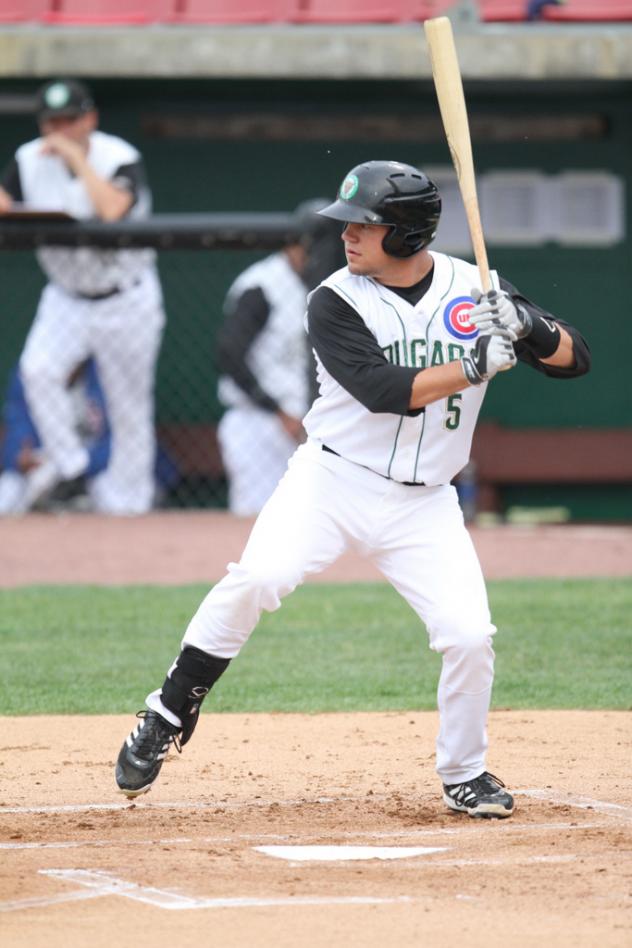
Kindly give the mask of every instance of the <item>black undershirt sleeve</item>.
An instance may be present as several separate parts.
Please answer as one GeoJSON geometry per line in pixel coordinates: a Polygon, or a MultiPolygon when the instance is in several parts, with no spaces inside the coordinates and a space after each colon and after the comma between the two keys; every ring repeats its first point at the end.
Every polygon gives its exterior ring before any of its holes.
{"type": "Polygon", "coordinates": [[[308,307],[308,334],[311,345],[325,368],[339,384],[370,411],[375,413],[386,412],[402,415],[419,415],[424,409],[409,410],[409,405],[413,380],[419,372],[419,368],[399,366],[389,363],[373,335],[355,309],[329,287],[320,287],[311,295],[308,307]]]}
{"type": "Polygon", "coordinates": [[[19,167],[15,157],[4,170],[0,183],[2,187],[11,197],[14,201],[23,202],[23,195],[20,176],[19,167]]]}
{"type": "Polygon", "coordinates": [[[565,368],[544,364],[529,348],[528,340],[519,340],[513,344],[518,360],[552,378],[572,378],[582,376],[589,371],[591,363],[591,357],[588,345],[577,329],[563,320],[553,316],[532,302],[524,296],[510,283],[501,277],[499,281],[501,289],[508,293],[513,300],[519,303],[534,316],[556,323],[568,333],[572,340],[576,366],[565,368]]]}
{"type": "MultiPolygon", "coordinates": [[[[137,202],[139,190],[146,185],[146,176],[142,160],[119,167],[115,172],[111,179],[116,186],[131,193],[133,197],[133,204],[137,202]]],[[[14,158],[6,168],[0,180],[0,184],[15,201],[23,201],[23,195],[18,162],[14,158]]]]}
{"type": "Polygon", "coordinates": [[[246,358],[253,341],[266,324],[270,313],[270,306],[262,290],[256,287],[245,291],[229,309],[216,341],[217,366],[220,373],[231,377],[234,381],[256,405],[267,411],[276,412],[279,408],[278,403],[261,388],[255,376],[247,365],[246,358]]]}
{"type": "MultiPolygon", "coordinates": [[[[389,412],[402,415],[418,415],[423,409],[408,409],[413,381],[420,368],[397,366],[388,362],[377,341],[355,309],[330,288],[321,287],[312,294],[308,307],[308,334],[311,345],[325,368],[333,378],[368,409],[373,412],[389,412]]],[[[565,329],[572,338],[576,365],[570,369],[543,364],[529,348],[528,342],[521,340],[514,344],[518,359],[544,374],[554,378],[570,378],[585,374],[590,368],[590,354],[587,344],[577,329],[563,320],[555,318],[522,295],[512,284],[501,278],[500,286],[533,314],[556,323],[565,329]]]]}
{"type": "Polygon", "coordinates": [[[141,189],[147,187],[147,183],[146,174],[143,162],[140,160],[133,163],[121,166],[117,169],[110,179],[112,184],[131,194],[133,198],[132,204],[129,209],[137,202],[141,189]]]}

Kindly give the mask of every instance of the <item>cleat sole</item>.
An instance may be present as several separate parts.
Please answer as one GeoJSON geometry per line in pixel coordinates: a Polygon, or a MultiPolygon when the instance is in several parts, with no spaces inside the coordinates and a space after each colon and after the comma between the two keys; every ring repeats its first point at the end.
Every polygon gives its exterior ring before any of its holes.
{"type": "Polygon", "coordinates": [[[118,792],[125,796],[129,799],[133,799],[137,797],[150,791],[152,785],[150,785],[137,790],[131,790],[118,787],[118,792]]]}

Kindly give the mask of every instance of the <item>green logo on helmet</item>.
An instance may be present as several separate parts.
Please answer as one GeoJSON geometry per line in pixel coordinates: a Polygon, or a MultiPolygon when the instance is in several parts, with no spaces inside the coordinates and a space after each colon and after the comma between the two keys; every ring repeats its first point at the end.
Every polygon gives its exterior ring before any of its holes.
{"type": "Polygon", "coordinates": [[[353,174],[349,174],[344,180],[340,188],[339,194],[341,199],[348,200],[354,196],[358,190],[359,186],[359,181],[357,176],[353,174]]]}

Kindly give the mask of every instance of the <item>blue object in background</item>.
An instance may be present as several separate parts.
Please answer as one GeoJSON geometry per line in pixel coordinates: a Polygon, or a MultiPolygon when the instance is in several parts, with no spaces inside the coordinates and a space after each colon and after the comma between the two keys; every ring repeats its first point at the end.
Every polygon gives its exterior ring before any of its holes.
{"type": "Polygon", "coordinates": [[[527,7],[527,20],[534,20],[539,19],[542,11],[546,6],[559,6],[564,4],[565,0],[528,0],[527,7]]]}
{"type": "MultiPolygon", "coordinates": [[[[41,448],[41,440],[31,417],[18,367],[15,367],[10,376],[3,409],[4,435],[0,460],[1,470],[22,473],[19,462],[21,453],[25,448],[36,449],[41,448]]],[[[88,359],[82,367],[84,391],[87,409],[91,422],[90,430],[85,433],[85,444],[89,454],[89,462],[85,477],[92,478],[106,469],[109,460],[111,435],[104,394],[100,384],[95,359],[88,359]]],[[[156,451],[155,475],[158,485],[165,490],[172,488],[179,481],[179,473],[175,463],[159,444],[156,451]]]]}

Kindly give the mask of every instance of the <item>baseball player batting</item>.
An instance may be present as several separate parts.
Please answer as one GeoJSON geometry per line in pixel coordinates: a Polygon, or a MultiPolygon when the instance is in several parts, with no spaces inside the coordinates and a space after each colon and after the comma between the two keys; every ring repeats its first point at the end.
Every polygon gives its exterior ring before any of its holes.
{"type": "Polygon", "coordinates": [[[436,747],[436,764],[446,806],[474,817],[510,817],[515,802],[502,781],[486,770],[487,720],[493,677],[492,624],[483,576],[451,482],[467,462],[475,424],[488,385],[499,371],[523,362],[550,378],[563,379],[584,375],[591,365],[588,347],[577,330],[542,310],[493,272],[494,289],[483,295],[477,288],[477,269],[471,263],[428,250],[439,221],[441,205],[437,187],[415,167],[393,161],[370,161],[353,168],[343,180],[336,201],[319,212],[342,223],[347,266],[329,276],[309,297],[306,328],[317,360],[319,395],[304,420],[308,440],[297,449],[281,482],[258,517],[239,563],[229,563],[227,575],[206,596],[185,632],[181,650],[160,688],[149,695],[137,725],[120,750],[115,774],[119,788],[131,798],[150,789],[172,743],[179,749],[192,737],[203,698],[249,638],[263,610],[271,611],[310,574],[323,570],[351,546],[371,560],[425,623],[431,648],[443,656],[438,691],[440,724],[436,747]]]}

